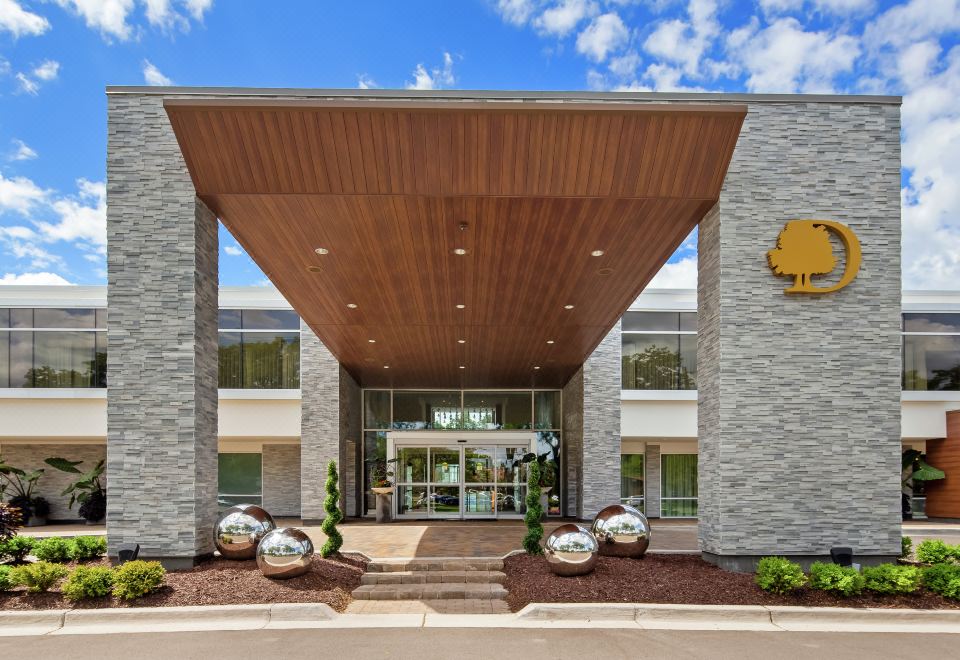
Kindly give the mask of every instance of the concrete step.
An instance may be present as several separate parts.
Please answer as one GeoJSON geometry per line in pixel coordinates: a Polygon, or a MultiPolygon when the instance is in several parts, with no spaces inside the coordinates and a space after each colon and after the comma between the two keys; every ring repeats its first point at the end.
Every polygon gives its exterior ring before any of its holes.
{"type": "Polygon", "coordinates": [[[508,592],[501,584],[455,583],[415,583],[413,584],[370,584],[362,585],[353,591],[353,598],[359,600],[445,600],[456,599],[493,600],[504,599],[508,592]]]}
{"type": "Polygon", "coordinates": [[[369,572],[362,574],[361,579],[361,585],[388,584],[461,583],[500,584],[505,582],[505,573],[498,571],[472,570],[455,571],[434,570],[430,571],[403,571],[369,572]]]}
{"type": "Polygon", "coordinates": [[[368,573],[407,572],[441,571],[445,572],[464,571],[502,571],[504,562],[500,559],[454,558],[439,559],[382,560],[375,560],[370,562],[366,569],[368,573]]]}

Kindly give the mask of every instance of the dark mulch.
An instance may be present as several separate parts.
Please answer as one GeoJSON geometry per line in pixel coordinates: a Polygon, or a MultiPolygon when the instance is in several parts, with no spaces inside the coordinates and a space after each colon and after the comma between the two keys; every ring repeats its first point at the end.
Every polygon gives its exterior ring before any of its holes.
{"type": "Polygon", "coordinates": [[[755,585],[753,575],[725,571],[693,555],[648,554],[640,560],[600,557],[594,573],[579,577],[559,577],[551,573],[544,558],[525,555],[515,555],[505,560],[507,601],[514,612],[533,602],[611,602],[737,605],[774,605],[937,609],[960,609],[960,602],[947,600],[936,594],[924,591],[909,595],[879,595],[866,592],[859,596],[846,598],[818,590],[802,589],[792,595],[783,596],[767,593],[755,585]]]}
{"type": "MultiPolygon", "coordinates": [[[[164,586],[156,592],[140,599],[125,601],[110,597],[86,600],[73,603],[63,598],[58,591],[29,595],[23,588],[0,594],[0,610],[124,607],[151,607],[203,605],[286,603],[326,603],[339,612],[344,611],[351,600],[350,594],[359,584],[366,562],[358,556],[346,555],[336,559],[324,559],[314,556],[310,572],[302,576],[285,580],[274,580],[262,576],[255,561],[231,561],[218,558],[208,561],[188,570],[168,572],[164,586]]],[[[106,560],[87,565],[106,564],[106,560]]]]}

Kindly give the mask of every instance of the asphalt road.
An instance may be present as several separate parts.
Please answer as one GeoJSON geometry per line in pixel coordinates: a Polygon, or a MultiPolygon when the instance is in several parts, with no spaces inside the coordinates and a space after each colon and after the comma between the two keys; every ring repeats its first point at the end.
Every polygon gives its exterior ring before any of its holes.
{"type": "Polygon", "coordinates": [[[559,659],[674,658],[698,658],[743,660],[781,658],[834,658],[869,659],[914,657],[920,648],[924,657],[956,657],[960,635],[921,634],[665,631],[645,631],[614,629],[392,629],[273,630],[226,632],[45,636],[0,638],[1,657],[123,660],[161,658],[179,660],[225,658],[311,659],[414,658],[418,660],[459,658],[509,660],[559,659]]]}

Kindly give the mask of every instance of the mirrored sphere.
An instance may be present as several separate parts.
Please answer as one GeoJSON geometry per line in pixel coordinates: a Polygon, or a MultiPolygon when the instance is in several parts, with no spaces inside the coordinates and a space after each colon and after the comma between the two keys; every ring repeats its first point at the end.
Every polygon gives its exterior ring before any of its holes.
{"type": "Polygon", "coordinates": [[[598,558],[598,544],[596,539],[590,531],[584,527],[573,523],[559,525],[545,540],[545,557],[552,572],[560,576],[574,576],[587,574],[593,571],[598,558]]]}
{"type": "Polygon", "coordinates": [[[271,515],[262,508],[251,504],[241,504],[225,509],[218,519],[214,531],[214,540],[216,548],[224,558],[235,560],[253,559],[256,555],[257,545],[266,534],[275,529],[276,525],[271,515]]]}
{"type": "Polygon", "coordinates": [[[256,555],[258,566],[265,577],[284,579],[303,575],[309,571],[314,549],[311,539],[300,529],[289,527],[275,529],[267,534],[261,541],[257,550],[256,555]]]}
{"type": "Polygon", "coordinates": [[[649,545],[651,534],[650,526],[645,516],[636,509],[630,506],[621,504],[615,504],[605,508],[596,515],[592,527],[592,531],[599,544],[600,554],[607,556],[613,556],[638,558],[644,555],[649,545]]]}

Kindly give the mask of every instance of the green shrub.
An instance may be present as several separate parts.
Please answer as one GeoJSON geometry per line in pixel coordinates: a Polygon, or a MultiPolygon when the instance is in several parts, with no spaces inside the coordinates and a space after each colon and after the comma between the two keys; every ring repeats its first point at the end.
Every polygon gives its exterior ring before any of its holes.
{"type": "Polygon", "coordinates": [[[805,585],[807,580],[799,564],[782,557],[763,557],[760,561],[756,572],[755,581],[760,588],[766,591],[779,594],[786,594],[805,585]]]}
{"type": "Polygon", "coordinates": [[[144,596],[158,589],[164,584],[165,570],[159,562],[153,561],[134,560],[125,563],[115,569],[113,579],[114,583],[113,592],[115,596],[129,600],[144,596]]]}
{"type": "Polygon", "coordinates": [[[6,557],[11,561],[18,563],[22,562],[28,554],[32,551],[36,544],[36,540],[31,537],[17,535],[0,543],[0,555],[6,557]]]}
{"type": "Polygon", "coordinates": [[[916,558],[919,562],[931,564],[947,563],[953,555],[953,548],[939,539],[928,539],[921,542],[917,547],[916,554],[916,558]]]}
{"type": "Polygon", "coordinates": [[[945,597],[960,600],[960,566],[949,564],[934,564],[923,569],[923,575],[922,580],[925,587],[931,591],[945,597]]]}
{"type": "Polygon", "coordinates": [[[340,493],[338,487],[338,475],[336,462],[332,460],[328,462],[328,475],[325,483],[326,497],[323,504],[326,515],[321,524],[321,529],[328,538],[321,548],[321,557],[326,558],[332,555],[338,554],[343,542],[342,536],[336,526],[342,521],[344,516],[340,508],[340,493]]]}
{"type": "Polygon", "coordinates": [[[71,558],[77,561],[87,561],[99,558],[105,555],[107,550],[107,543],[105,537],[99,536],[78,536],[73,539],[71,546],[71,558]]]}
{"type": "Polygon", "coordinates": [[[844,567],[836,564],[819,562],[815,562],[811,567],[810,574],[810,583],[813,588],[833,592],[837,592],[845,596],[857,595],[862,592],[866,580],[854,567],[844,567]]]}
{"type": "Polygon", "coordinates": [[[65,597],[73,602],[86,598],[95,598],[107,596],[111,593],[114,580],[114,569],[107,567],[96,567],[78,566],[68,577],[61,590],[65,597]]]}
{"type": "Polygon", "coordinates": [[[537,461],[531,461],[528,465],[528,485],[526,499],[526,512],[524,518],[527,532],[523,539],[522,543],[526,552],[531,555],[543,555],[543,549],[540,544],[544,531],[541,520],[543,516],[543,508],[540,502],[541,493],[540,482],[540,469],[537,461]]]}
{"type": "Polygon", "coordinates": [[[901,539],[901,558],[907,559],[911,555],[913,543],[912,538],[908,536],[903,536],[901,539]]]}
{"type": "Polygon", "coordinates": [[[34,556],[38,559],[42,561],[58,563],[63,563],[69,561],[71,556],[72,544],[69,540],[59,537],[48,537],[50,538],[40,539],[35,545],[33,552],[34,556]]]}
{"type": "Polygon", "coordinates": [[[0,565],[0,592],[10,590],[17,584],[11,575],[14,570],[13,567],[5,565],[0,565]]]}
{"type": "Polygon", "coordinates": [[[15,583],[26,586],[30,593],[46,592],[68,573],[66,567],[58,564],[45,561],[40,561],[33,563],[14,568],[12,574],[15,583]]]}
{"type": "Polygon", "coordinates": [[[922,575],[920,569],[914,566],[887,564],[882,564],[878,566],[864,568],[862,572],[865,582],[865,588],[871,591],[882,594],[907,594],[915,592],[919,589],[922,575]]]}

